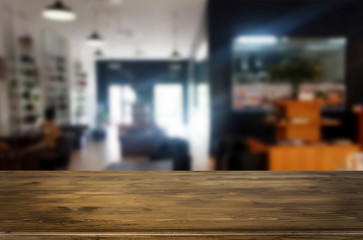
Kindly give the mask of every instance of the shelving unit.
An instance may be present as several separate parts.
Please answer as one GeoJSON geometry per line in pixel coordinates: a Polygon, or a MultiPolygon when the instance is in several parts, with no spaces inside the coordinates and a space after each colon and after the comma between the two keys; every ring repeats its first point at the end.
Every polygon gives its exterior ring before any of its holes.
{"type": "Polygon", "coordinates": [[[65,42],[61,37],[54,33],[50,32],[45,32],[43,37],[44,45],[43,54],[45,65],[45,99],[46,107],[54,107],[56,110],[56,122],[59,124],[68,124],[70,121],[70,107],[69,86],[68,71],[67,46],[65,42]]]}
{"type": "Polygon", "coordinates": [[[10,129],[9,134],[15,135],[33,131],[38,129],[38,125],[42,122],[44,109],[50,104],[54,104],[57,109],[58,123],[64,123],[70,120],[69,108],[70,102],[69,96],[68,71],[67,66],[68,48],[67,41],[56,34],[45,29],[40,29],[35,22],[30,20],[25,13],[16,11],[12,6],[6,5],[1,12],[1,23],[3,31],[2,37],[5,49],[5,55],[7,71],[8,102],[10,129]]]}
{"type": "Polygon", "coordinates": [[[85,116],[86,112],[86,93],[87,81],[87,77],[83,70],[83,68],[80,62],[76,62],[75,67],[75,81],[73,84],[73,88],[75,89],[75,93],[73,101],[75,103],[74,116],[75,122],[78,124],[82,124],[83,118],[85,116]]]}
{"type": "Polygon", "coordinates": [[[339,121],[332,119],[323,119],[321,116],[321,109],[322,105],[321,101],[310,101],[288,100],[284,100],[276,102],[277,108],[278,109],[276,119],[275,121],[270,121],[271,124],[275,125],[276,129],[276,138],[279,140],[295,140],[297,139],[305,141],[321,141],[321,127],[333,127],[338,126],[341,124],[339,121]]]}
{"type": "Polygon", "coordinates": [[[16,40],[16,49],[12,64],[10,67],[12,69],[10,77],[9,103],[12,133],[34,130],[41,117],[42,111],[40,101],[41,95],[40,82],[37,62],[35,53],[34,52],[34,45],[33,38],[29,35],[24,35],[16,40]]]}

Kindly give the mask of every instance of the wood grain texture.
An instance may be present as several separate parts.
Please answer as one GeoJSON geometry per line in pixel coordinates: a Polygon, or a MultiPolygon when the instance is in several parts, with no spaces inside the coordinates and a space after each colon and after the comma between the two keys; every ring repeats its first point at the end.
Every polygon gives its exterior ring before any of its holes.
{"type": "Polygon", "coordinates": [[[199,172],[44,172],[1,172],[0,177],[0,239],[128,239],[169,239],[174,240],[189,239],[230,240],[263,239],[363,239],[363,175],[359,172],[199,172]]]}

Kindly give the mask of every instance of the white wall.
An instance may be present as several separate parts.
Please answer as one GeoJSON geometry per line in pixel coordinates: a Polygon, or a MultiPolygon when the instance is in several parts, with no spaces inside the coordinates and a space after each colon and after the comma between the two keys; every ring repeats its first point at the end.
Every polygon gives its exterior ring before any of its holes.
{"type": "MultiPolygon", "coordinates": [[[[9,133],[10,125],[9,113],[8,102],[7,83],[6,79],[0,79],[0,135],[5,135],[9,133]]],[[[5,51],[4,46],[2,26],[1,22],[0,23],[0,57],[2,57],[5,55],[5,51]]],[[[2,6],[0,9],[0,16],[3,17],[2,11],[6,10],[2,6]]],[[[0,0],[0,7],[2,3],[0,0]]],[[[0,22],[3,19],[1,18],[0,18],[0,22]]]]}
{"type": "Polygon", "coordinates": [[[5,135],[9,133],[9,115],[8,108],[7,89],[6,82],[2,80],[0,80],[0,135],[5,135]]]}
{"type": "MultiPolygon", "coordinates": [[[[209,170],[209,153],[210,131],[210,119],[209,106],[205,106],[198,101],[197,100],[199,94],[194,72],[197,63],[201,61],[207,61],[208,57],[208,48],[206,22],[205,14],[203,15],[200,28],[196,35],[191,51],[191,57],[189,73],[188,86],[189,99],[188,100],[189,117],[188,122],[188,138],[190,145],[191,156],[193,157],[192,169],[198,171],[209,170]]],[[[209,94],[207,94],[207,101],[209,105],[209,94]]],[[[207,92],[209,92],[209,84],[207,84],[207,92]]]]}
{"type": "Polygon", "coordinates": [[[81,43],[84,46],[82,47],[81,60],[82,64],[87,75],[87,79],[86,102],[87,104],[85,110],[86,108],[86,119],[88,119],[87,124],[92,127],[95,126],[96,122],[97,108],[97,98],[96,65],[96,60],[94,54],[94,49],[88,47],[81,43]]]}

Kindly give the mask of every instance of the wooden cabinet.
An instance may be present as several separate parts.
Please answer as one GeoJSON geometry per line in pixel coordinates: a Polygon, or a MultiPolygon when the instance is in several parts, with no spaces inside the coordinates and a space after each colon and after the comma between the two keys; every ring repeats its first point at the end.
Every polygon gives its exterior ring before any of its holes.
{"type": "Polygon", "coordinates": [[[358,153],[361,148],[357,145],[305,145],[303,146],[274,146],[268,147],[269,170],[276,171],[332,171],[343,170],[346,165],[346,159],[351,154],[358,153]]]}
{"type": "Polygon", "coordinates": [[[363,174],[356,172],[134,172],[0,172],[0,239],[23,240],[31,239],[52,240],[101,240],[105,239],[146,240],[227,240],[326,239],[330,240],[347,239],[345,240],[363,239],[363,207],[361,194],[363,182],[363,174]]]}
{"type": "Polygon", "coordinates": [[[268,158],[268,169],[272,171],[331,171],[344,170],[346,167],[346,159],[351,154],[359,153],[361,148],[358,144],[339,145],[329,144],[323,144],[287,145],[273,145],[269,146],[255,139],[249,138],[247,141],[250,151],[256,153],[266,153],[268,158]]]}
{"type": "Polygon", "coordinates": [[[279,110],[279,117],[278,121],[274,123],[276,128],[276,136],[278,140],[289,140],[298,139],[306,141],[322,141],[321,132],[321,128],[324,126],[337,126],[340,124],[338,121],[330,120],[325,120],[321,118],[321,109],[322,103],[319,101],[309,101],[287,100],[279,101],[276,103],[279,110]]]}

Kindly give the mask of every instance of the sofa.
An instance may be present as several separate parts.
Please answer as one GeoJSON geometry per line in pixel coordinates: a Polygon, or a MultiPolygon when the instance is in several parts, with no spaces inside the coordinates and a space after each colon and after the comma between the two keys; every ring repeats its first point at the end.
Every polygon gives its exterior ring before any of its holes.
{"type": "Polygon", "coordinates": [[[187,141],[183,139],[177,138],[166,138],[168,139],[164,139],[164,141],[160,143],[158,148],[156,152],[150,158],[151,161],[160,161],[164,160],[167,161],[171,160],[173,163],[173,170],[180,171],[187,171],[191,169],[191,158],[190,154],[189,145],[187,141]]]}
{"type": "Polygon", "coordinates": [[[72,151],[74,150],[75,145],[75,141],[78,140],[76,135],[72,133],[67,132],[57,139],[56,146],[54,149],[47,149],[41,150],[35,154],[39,160],[39,165],[35,167],[41,170],[66,170],[70,162],[71,158],[72,151]]]}
{"type": "Polygon", "coordinates": [[[41,135],[29,135],[17,136],[6,138],[2,138],[1,141],[6,143],[11,147],[6,150],[0,150],[0,170],[65,170],[67,167],[71,159],[71,154],[73,150],[75,137],[72,133],[65,133],[57,140],[55,148],[49,149],[43,149],[31,150],[28,148],[42,139],[41,135]]]}
{"type": "Polygon", "coordinates": [[[86,143],[87,142],[88,134],[88,126],[86,125],[63,125],[59,127],[64,133],[68,133],[73,134],[74,140],[73,148],[76,150],[82,149],[86,143]]]}
{"type": "Polygon", "coordinates": [[[132,127],[124,128],[126,127],[120,127],[120,138],[119,136],[121,152],[124,157],[139,156],[145,156],[149,157],[156,153],[159,146],[163,141],[167,139],[167,137],[163,131],[159,128],[155,126],[137,126],[132,127]]]}
{"type": "Polygon", "coordinates": [[[22,156],[18,153],[20,152],[9,149],[0,149],[0,170],[5,171],[3,170],[9,171],[22,170],[22,156]]]}

